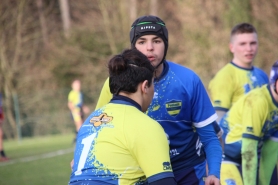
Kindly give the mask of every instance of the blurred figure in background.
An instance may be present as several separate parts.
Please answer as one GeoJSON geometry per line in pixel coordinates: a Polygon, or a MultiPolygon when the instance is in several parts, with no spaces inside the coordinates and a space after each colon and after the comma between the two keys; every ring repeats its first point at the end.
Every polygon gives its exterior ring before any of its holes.
{"type": "MultiPolygon", "coordinates": [[[[89,108],[88,107],[84,105],[83,98],[83,94],[81,91],[81,81],[77,79],[73,81],[71,86],[72,88],[68,96],[68,108],[70,109],[73,121],[74,121],[76,131],[76,135],[83,122],[84,122],[84,114],[86,114],[89,112],[89,108]]],[[[75,138],[74,141],[75,143],[75,138]]]]}
{"type": "Polygon", "coordinates": [[[240,185],[253,185],[257,184],[258,176],[258,151],[261,151],[260,162],[260,177],[259,179],[260,185],[269,185],[270,179],[277,161],[278,149],[278,67],[278,60],[272,67],[269,83],[259,88],[253,90],[238,100],[224,116],[220,121],[220,125],[224,132],[223,134],[224,148],[224,157],[221,168],[221,185],[228,185],[233,184],[240,185]],[[242,175],[240,174],[239,167],[240,165],[242,169],[242,175]]]}
{"type": "Polygon", "coordinates": [[[258,48],[258,38],[256,29],[252,25],[248,23],[240,23],[242,24],[235,25],[231,31],[229,47],[233,57],[232,61],[227,64],[220,70],[216,74],[214,78],[210,81],[209,86],[209,91],[212,102],[218,116],[217,123],[223,116],[240,97],[247,93],[251,90],[262,86],[263,85],[268,83],[268,77],[266,73],[262,70],[254,66],[253,62],[256,56],[258,48]]]}
{"type": "Polygon", "coordinates": [[[9,160],[6,156],[4,151],[3,144],[3,132],[2,125],[4,121],[4,115],[3,106],[2,99],[2,95],[0,92],[0,163],[1,161],[5,161],[9,160]]]}

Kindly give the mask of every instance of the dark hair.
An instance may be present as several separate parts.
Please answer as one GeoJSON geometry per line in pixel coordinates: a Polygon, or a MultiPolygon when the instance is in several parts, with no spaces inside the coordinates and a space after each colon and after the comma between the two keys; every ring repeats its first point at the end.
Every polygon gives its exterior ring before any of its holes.
{"type": "Polygon", "coordinates": [[[154,75],[154,68],[146,56],[136,49],[128,49],[124,50],[121,54],[116,55],[111,58],[108,65],[109,71],[109,82],[110,92],[113,94],[117,94],[121,91],[132,93],[136,92],[138,84],[146,80],[148,81],[148,86],[152,86],[152,79],[154,75]]]}
{"type": "Polygon", "coordinates": [[[250,33],[257,33],[257,32],[254,26],[248,23],[239,23],[241,24],[236,24],[238,25],[234,26],[231,32],[231,37],[232,37],[237,34],[250,33]]]}

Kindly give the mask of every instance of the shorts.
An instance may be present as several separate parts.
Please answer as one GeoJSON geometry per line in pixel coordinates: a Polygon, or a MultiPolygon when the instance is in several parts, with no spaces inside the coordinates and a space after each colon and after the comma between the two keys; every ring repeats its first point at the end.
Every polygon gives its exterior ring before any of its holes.
{"type": "Polygon", "coordinates": [[[83,116],[82,111],[80,108],[76,108],[71,112],[73,120],[76,122],[82,121],[83,120],[83,116]]]}
{"type": "Polygon", "coordinates": [[[206,161],[204,161],[204,162],[188,169],[177,172],[175,173],[174,171],[174,174],[177,184],[182,185],[203,185],[205,184],[206,170],[206,161]]]}

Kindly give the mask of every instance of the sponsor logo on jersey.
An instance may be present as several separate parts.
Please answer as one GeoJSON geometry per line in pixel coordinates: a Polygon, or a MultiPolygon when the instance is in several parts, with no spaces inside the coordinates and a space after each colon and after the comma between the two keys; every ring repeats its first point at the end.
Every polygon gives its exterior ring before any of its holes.
{"type": "Polygon", "coordinates": [[[182,106],[182,102],[178,100],[172,100],[168,102],[166,102],[165,106],[167,111],[169,115],[174,116],[178,115],[180,112],[182,106]]]}
{"type": "Polygon", "coordinates": [[[252,133],[253,133],[253,127],[246,127],[246,131],[252,133]]]}
{"type": "Polygon", "coordinates": [[[172,168],[170,162],[163,162],[163,170],[172,170],[172,168]]]}
{"type": "Polygon", "coordinates": [[[220,100],[216,100],[215,99],[214,104],[219,106],[220,104],[221,106],[221,101],[220,100]]]}
{"type": "Polygon", "coordinates": [[[90,119],[90,123],[91,123],[96,127],[97,127],[103,124],[106,124],[112,121],[113,117],[111,116],[107,116],[107,114],[105,113],[103,113],[98,116],[94,116],[94,117],[90,119]]]}

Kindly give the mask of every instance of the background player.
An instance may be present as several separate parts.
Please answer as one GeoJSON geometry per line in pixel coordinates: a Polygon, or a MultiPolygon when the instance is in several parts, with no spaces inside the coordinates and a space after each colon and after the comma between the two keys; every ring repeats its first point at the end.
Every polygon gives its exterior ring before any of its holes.
{"type": "Polygon", "coordinates": [[[2,125],[4,121],[4,113],[2,99],[2,95],[0,92],[0,162],[2,161],[6,161],[10,159],[8,158],[7,158],[4,151],[3,142],[3,132],[2,125]]]}
{"type": "Polygon", "coordinates": [[[154,69],[147,57],[135,49],[125,50],[122,54],[114,56],[108,64],[110,80],[109,86],[114,95],[110,103],[92,113],[86,120],[80,129],[78,134],[76,147],[74,155],[73,170],[70,180],[70,185],[94,185],[117,184],[135,184],[142,185],[147,183],[151,185],[176,185],[172,171],[169,156],[169,148],[166,136],[162,127],[155,121],[143,113],[149,105],[152,99],[154,92],[154,87],[153,83],[154,75],[154,69]]]}
{"type": "MultiPolygon", "coordinates": [[[[220,143],[215,133],[212,122],[218,127],[216,122],[217,116],[211,104],[210,100],[200,79],[193,71],[187,68],[169,61],[165,60],[168,47],[168,31],[163,21],[159,18],[155,16],[141,16],[132,25],[130,33],[130,38],[131,46],[137,49],[147,56],[151,63],[155,68],[154,97],[150,106],[148,109],[147,114],[161,124],[168,136],[170,147],[170,156],[174,174],[178,184],[204,184],[204,178],[206,175],[206,157],[207,159],[209,171],[206,180],[206,184],[219,184],[219,173],[222,153],[220,143]],[[203,149],[205,150],[206,156],[205,155],[203,149]]],[[[111,99],[113,92],[109,87],[109,79],[107,79],[101,92],[96,108],[100,107],[111,99]]]]}
{"type": "Polygon", "coordinates": [[[256,29],[252,25],[248,23],[242,23],[233,27],[230,37],[230,42],[229,46],[230,50],[233,55],[232,61],[224,66],[215,76],[209,83],[209,91],[212,102],[218,116],[218,123],[223,116],[239,98],[253,89],[261,86],[268,83],[268,77],[266,73],[262,70],[258,68],[253,65],[255,57],[257,53],[258,47],[258,38],[256,29]]]}
{"type": "MultiPolygon", "coordinates": [[[[278,96],[277,92],[278,86],[278,61],[273,66],[271,72],[269,85],[265,85],[260,88],[254,89],[244,96],[241,97],[231,108],[220,121],[220,125],[224,132],[223,136],[225,157],[221,167],[221,184],[224,185],[234,184],[241,185],[241,184],[248,185],[255,185],[257,177],[258,157],[257,152],[261,145],[265,145],[262,150],[261,157],[263,160],[260,172],[272,174],[275,164],[267,166],[269,160],[277,162],[278,134],[278,96]],[[270,154],[268,149],[271,145],[277,149],[270,154]],[[242,165],[242,178],[237,166],[242,165]]],[[[266,184],[269,184],[271,174],[267,177],[262,173],[260,175],[260,182],[269,182],[266,184]]]]}
{"type": "Polygon", "coordinates": [[[88,113],[89,112],[89,108],[88,107],[84,105],[83,98],[83,94],[81,91],[81,81],[79,80],[74,80],[72,83],[72,89],[69,94],[68,97],[68,108],[70,109],[72,117],[73,118],[76,130],[76,134],[83,123],[84,119],[84,113],[88,113]]]}

